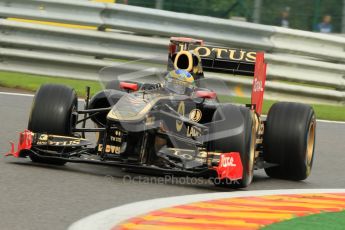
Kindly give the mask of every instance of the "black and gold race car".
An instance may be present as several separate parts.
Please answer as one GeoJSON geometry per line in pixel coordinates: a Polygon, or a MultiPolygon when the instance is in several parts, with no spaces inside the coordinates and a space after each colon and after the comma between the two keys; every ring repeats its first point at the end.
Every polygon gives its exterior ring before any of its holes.
{"type": "Polygon", "coordinates": [[[17,157],[28,157],[35,162],[48,164],[63,165],[67,162],[99,164],[105,164],[129,169],[175,175],[213,178],[215,184],[239,188],[248,186],[252,180],[254,170],[264,168],[267,174],[272,177],[294,180],[305,180],[310,173],[313,161],[316,122],[313,109],[308,105],[298,103],[280,102],[272,106],[265,121],[261,116],[266,74],[266,66],[263,53],[243,50],[205,46],[202,41],[186,38],[171,38],[167,69],[161,76],[163,81],[152,83],[143,83],[130,78],[123,80],[116,79],[108,82],[106,89],[95,94],[90,100],[87,96],[84,109],[78,109],[78,99],[74,90],[68,86],[48,84],[41,86],[34,98],[27,129],[21,133],[17,152],[12,143],[12,151],[7,154],[17,157]],[[251,76],[253,77],[252,98],[250,104],[242,105],[218,102],[217,91],[208,86],[203,70],[251,76]],[[95,144],[85,138],[87,132],[97,133],[95,144]],[[92,121],[95,125],[87,128],[86,121],[92,121]]]}

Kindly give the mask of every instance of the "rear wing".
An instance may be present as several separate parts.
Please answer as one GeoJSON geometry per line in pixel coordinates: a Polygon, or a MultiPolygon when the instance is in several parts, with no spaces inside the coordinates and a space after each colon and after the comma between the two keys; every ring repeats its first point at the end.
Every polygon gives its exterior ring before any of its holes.
{"type": "Polygon", "coordinates": [[[183,50],[188,51],[193,51],[200,56],[202,63],[203,70],[214,72],[219,72],[247,76],[253,76],[252,92],[251,97],[251,103],[257,113],[261,114],[262,110],[264,90],[265,86],[267,65],[264,59],[264,53],[262,52],[250,51],[239,49],[228,48],[212,46],[206,46],[202,40],[187,38],[173,37],[170,39],[169,54],[170,55],[183,50]]]}

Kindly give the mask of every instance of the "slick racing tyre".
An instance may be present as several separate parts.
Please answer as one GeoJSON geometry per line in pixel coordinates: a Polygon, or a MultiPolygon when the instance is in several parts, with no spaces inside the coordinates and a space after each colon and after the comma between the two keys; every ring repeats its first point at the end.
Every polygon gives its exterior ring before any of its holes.
{"type": "MultiPolygon", "coordinates": [[[[107,89],[105,90],[100,91],[94,95],[93,96],[90,100],[88,109],[99,109],[103,108],[112,107],[117,103],[122,96],[126,94],[126,93],[122,91],[120,92],[116,90],[107,89]]],[[[107,113],[110,111],[103,111],[105,112],[100,112],[92,116],[91,119],[94,122],[99,126],[97,127],[102,127],[106,126],[107,118],[107,113]]]]}
{"type": "Polygon", "coordinates": [[[211,135],[215,134],[215,138],[211,143],[212,149],[216,152],[226,153],[233,152],[239,152],[243,166],[243,170],[242,179],[237,181],[221,180],[214,180],[215,185],[233,188],[242,188],[246,187],[251,183],[253,176],[256,135],[253,114],[248,108],[227,104],[218,107],[213,116],[213,121],[211,127],[211,135]],[[217,133],[219,133],[223,138],[217,138],[217,133]]]}
{"type": "Polygon", "coordinates": [[[276,164],[276,166],[267,168],[265,170],[267,175],[274,178],[293,180],[304,180],[309,176],[312,167],[314,155],[315,134],[316,124],[315,115],[311,106],[298,103],[280,102],[275,104],[270,108],[265,126],[264,139],[264,160],[269,163],[276,164]]]}
{"type": "MultiPolygon", "coordinates": [[[[76,126],[77,116],[76,112],[77,108],[77,97],[75,91],[67,86],[51,84],[47,84],[42,86],[41,86],[35,95],[32,106],[28,124],[28,129],[35,133],[45,133],[59,135],[72,136],[72,129],[76,126]]],[[[43,158],[32,154],[30,157],[32,161],[42,163],[61,165],[65,164],[65,161],[58,159],[53,159],[43,158]]]]}

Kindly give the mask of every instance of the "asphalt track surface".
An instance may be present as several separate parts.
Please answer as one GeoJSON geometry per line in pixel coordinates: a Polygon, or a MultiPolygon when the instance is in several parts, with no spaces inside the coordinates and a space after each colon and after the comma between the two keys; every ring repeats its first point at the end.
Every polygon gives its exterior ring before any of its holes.
{"type": "MultiPolygon", "coordinates": [[[[6,158],[1,154],[0,165],[0,229],[65,229],[72,223],[88,215],[117,206],[133,202],[156,198],[193,194],[216,192],[228,192],[232,190],[215,187],[206,181],[197,180],[198,184],[189,184],[187,180],[167,179],[157,179],[157,177],[131,173],[113,167],[82,164],[69,164],[61,167],[35,164],[26,159],[6,158]]],[[[334,188],[345,188],[345,123],[339,123],[317,122],[317,136],[314,165],[312,174],[306,181],[300,182],[285,181],[268,178],[262,170],[256,172],[253,183],[247,190],[280,189],[334,188]]],[[[0,93],[0,116],[1,120],[0,131],[1,136],[0,143],[0,153],[8,152],[9,146],[8,141],[17,139],[17,133],[27,127],[28,115],[32,100],[32,96],[6,95],[0,93]]]]}

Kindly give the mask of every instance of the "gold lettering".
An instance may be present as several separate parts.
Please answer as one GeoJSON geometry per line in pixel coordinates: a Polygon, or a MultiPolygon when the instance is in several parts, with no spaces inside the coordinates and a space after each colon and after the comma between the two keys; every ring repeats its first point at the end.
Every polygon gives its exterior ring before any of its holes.
{"type": "Polygon", "coordinates": [[[76,140],[72,141],[73,146],[74,145],[76,145],[80,144],[80,140],[76,140]]]}
{"type": "MultiPolygon", "coordinates": [[[[105,152],[107,153],[111,153],[120,154],[121,150],[120,146],[106,145],[106,147],[105,152]]],[[[100,144],[98,146],[98,152],[102,152],[103,148],[103,146],[104,145],[100,144]]]]}
{"type": "Polygon", "coordinates": [[[121,149],[119,146],[110,146],[111,150],[111,153],[119,154],[121,149]]]}
{"type": "Polygon", "coordinates": [[[115,136],[121,136],[121,131],[117,130],[115,132],[115,136]]]}
{"type": "Polygon", "coordinates": [[[187,129],[187,136],[190,137],[196,137],[201,136],[201,130],[199,128],[192,126],[188,126],[187,129]]]}
{"type": "Polygon", "coordinates": [[[121,150],[122,149],[118,146],[116,146],[115,151],[115,153],[119,154],[121,150]]]}
{"type": "Polygon", "coordinates": [[[235,53],[238,51],[236,50],[229,50],[230,54],[229,55],[230,60],[235,60],[239,61],[244,59],[244,56],[245,52],[241,50],[240,53],[240,57],[236,58],[235,55],[235,53]]]}
{"type": "Polygon", "coordinates": [[[200,46],[194,49],[194,51],[198,54],[199,54],[200,57],[206,57],[210,55],[211,54],[211,50],[207,47],[203,46],[200,46]],[[202,54],[201,55],[200,50],[204,50],[204,53],[202,54]]]}
{"type": "Polygon", "coordinates": [[[39,140],[43,141],[47,141],[48,139],[48,135],[44,134],[42,134],[39,136],[39,140]]]}
{"type": "Polygon", "coordinates": [[[216,52],[216,58],[220,58],[218,59],[222,58],[222,52],[228,53],[227,52],[229,51],[227,49],[219,48],[211,48],[213,49],[211,50],[216,52]]]}
{"type": "Polygon", "coordinates": [[[256,52],[248,52],[246,55],[246,59],[244,60],[251,62],[255,62],[256,60],[256,52]]]}
{"type": "Polygon", "coordinates": [[[207,57],[211,55],[212,54],[214,54],[216,58],[221,59],[225,59],[229,58],[231,60],[240,61],[244,60],[250,62],[255,62],[256,58],[256,52],[253,51],[249,52],[243,50],[231,49],[222,48],[214,47],[215,48],[204,46],[196,46],[198,47],[193,47],[195,53],[196,53],[201,57],[207,57]]]}
{"type": "Polygon", "coordinates": [[[99,144],[98,147],[98,151],[101,152],[103,148],[103,144],[99,144]]]}
{"type": "Polygon", "coordinates": [[[116,137],[110,136],[110,140],[113,142],[122,142],[122,138],[120,137],[116,137]]]}
{"type": "Polygon", "coordinates": [[[111,153],[114,153],[115,151],[116,146],[111,146],[111,153]]]}
{"type": "Polygon", "coordinates": [[[48,144],[48,145],[63,146],[73,145],[77,145],[80,144],[80,140],[63,141],[50,141],[49,139],[48,144]]]}

